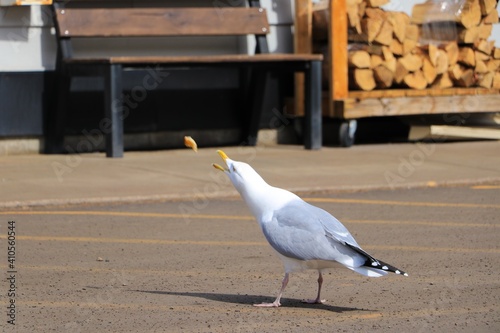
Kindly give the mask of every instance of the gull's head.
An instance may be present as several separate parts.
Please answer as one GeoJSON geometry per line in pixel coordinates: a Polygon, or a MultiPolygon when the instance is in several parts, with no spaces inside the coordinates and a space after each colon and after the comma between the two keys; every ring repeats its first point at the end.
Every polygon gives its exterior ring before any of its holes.
{"type": "Polygon", "coordinates": [[[254,188],[254,185],[258,185],[265,184],[264,180],[261,177],[249,164],[243,162],[235,161],[229,158],[222,150],[216,151],[223,160],[227,167],[224,167],[218,164],[214,163],[213,166],[217,169],[226,173],[230,179],[236,189],[242,194],[254,188]]]}
{"type": "Polygon", "coordinates": [[[246,163],[232,160],[222,151],[218,150],[217,152],[228,167],[224,167],[214,163],[213,166],[217,169],[227,174],[235,187],[247,204],[252,212],[259,222],[269,219],[273,212],[293,200],[298,200],[297,196],[291,192],[268,185],[263,179],[251,166],[246,163]]]}

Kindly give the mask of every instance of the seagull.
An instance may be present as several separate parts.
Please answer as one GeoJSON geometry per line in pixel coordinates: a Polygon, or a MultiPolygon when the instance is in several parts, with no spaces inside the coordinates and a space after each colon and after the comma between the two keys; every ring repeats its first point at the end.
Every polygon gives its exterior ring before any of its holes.
{"type": "Polygon", "coordinates": [[[344,225],[328,212],[306,202],[292,192],[269,185],[249,164],[232,160],[221,150],[216,151],[226,164],[227,168],[214,163],[213,167],[226,173],[234,186],[244,200],[259,224],[266,239],[282,260],[285,268],[285,273],[279,293],[274,302],[270,303],[253,304],[258,307],[279,307],[282,295],[288,283],[290,273],[309,269],[318,270],[318,290],[316,298],[304,301],[307,303],[324,303],[320,296],[323,279],[322,273],[325,269],[337,267],[341,265],[360,274],[370,277],[380,277],[386,275],[390,272],[400,275],[409,276],[404,271],[375,258],[362,249],[344,225]]]}

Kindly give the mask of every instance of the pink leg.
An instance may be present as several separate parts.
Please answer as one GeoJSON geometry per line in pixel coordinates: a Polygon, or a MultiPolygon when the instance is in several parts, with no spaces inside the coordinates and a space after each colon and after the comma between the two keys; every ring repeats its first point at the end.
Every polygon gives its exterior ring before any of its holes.
{"type": "Polygon", "coordinates": [[[323,279],[321,272],[319,272],[318,283],[318,293],[316,299],[310,299],[302,301],[305,303],[314,304],[321,304],[325,302],[325,300],[321,300],[320,296],[323,279]]]}
{"type": "Polygon", "coordinates": [[[259,307],[277,307],[281,306],[280,300],[289,280],[289,273],[285,273],[285,275],[282,281],[282,285],[279,293],[276,299],[273,303],[268,303],[254,304],[254,306],[259,307]]]}

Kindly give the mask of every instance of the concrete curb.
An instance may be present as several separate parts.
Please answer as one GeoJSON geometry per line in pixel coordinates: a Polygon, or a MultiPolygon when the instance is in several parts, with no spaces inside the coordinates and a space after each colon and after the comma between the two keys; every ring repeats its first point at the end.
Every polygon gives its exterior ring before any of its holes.
{"type": "MultiPolygon", "coordinates": [[[[27,209],[39,207],[73,206],[96,205],[123,204],[138,203],[174,201],[188,201],[197,199],[199,196],[188,194],[173,193],[163,195],[100,197],[83,198],[61,199],[53,199],[22,201],[18,201],[0,202],[0,210],[17,209],[27,209]]],[[[500,183],[500,177],[491,177],[487,178],[471,179],[435,182],[437,181],[418,182],[403,184],[398,184],[393,186],[387,185],[377,185],[326,187],[310,187],[290,188],[289,190],[300,196],[304,196],[314,194],[322,194],[343,193],[364,191],[387,190],[409,189],[416,188],[426,188],[456,186],[468,186],[485,184],[490,183],[500,183]]],[[[227,191],[221,191],[205,195],[203,197],[209,199],[240,198],[236,190],[231,190],[227,191]]]]}

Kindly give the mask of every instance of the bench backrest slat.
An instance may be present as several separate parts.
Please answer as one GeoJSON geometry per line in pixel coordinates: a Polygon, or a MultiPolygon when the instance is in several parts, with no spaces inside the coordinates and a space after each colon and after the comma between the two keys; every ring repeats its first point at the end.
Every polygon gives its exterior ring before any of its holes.
{"type": "Polygon", "coordinates": [[[72,8],[56,9],[56,16],[60,37],[142,37],[177,36],[206,36],[243,35],[247,34],[262,35],[269,33],[269,25],[265,10],[260,8],[230,7],[217,8],[213,7],[205,8],[132,8],[94,9],[72,8]]]}

